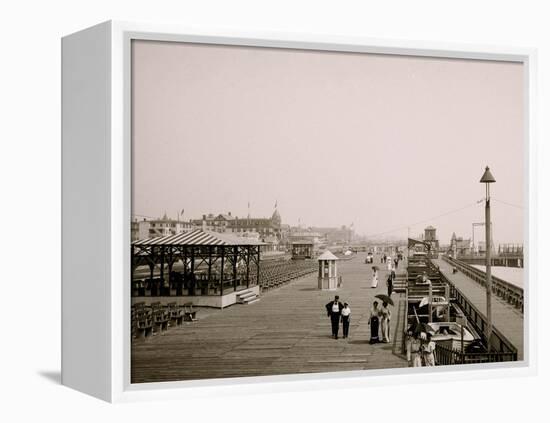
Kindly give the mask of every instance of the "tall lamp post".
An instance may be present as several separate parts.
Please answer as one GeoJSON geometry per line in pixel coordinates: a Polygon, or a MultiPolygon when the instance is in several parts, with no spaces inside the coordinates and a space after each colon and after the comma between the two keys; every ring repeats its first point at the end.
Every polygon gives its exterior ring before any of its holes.
{"type": "Polygon", "coordinates": [[[488,166],[487,166],[480,182],[485,184],[486,190],[485,213],[485,224],[486,256],[486,292],[487,314],[487,347],[489,352],[491,348],[490,342],[492,331],[492,316],[491,307],[492,289],[491,266],[491,248],[492,244],[491,235],[490,201],[490,184],[497,182],[491,173],[488,166]]]}

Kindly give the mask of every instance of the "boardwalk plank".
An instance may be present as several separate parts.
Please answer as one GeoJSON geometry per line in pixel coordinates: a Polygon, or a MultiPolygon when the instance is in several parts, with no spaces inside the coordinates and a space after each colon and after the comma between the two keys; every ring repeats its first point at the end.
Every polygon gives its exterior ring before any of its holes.
{"type": "MultiPolygon", "coordinates": [[[[165,335],[132,341],[132,383],[198,379],[327,372],[387,368],[406,367],[407,363],[392,344],[369,345],[370,331],[368,324],[368,317],[374,295],[386,292],[385,284],[386,270],[380,270],[378,289],[370,289],[371,265],[364,264],[364,254],[360,254],[355,259],[339,262],[339,273],[343,276],[344,287],[335,292],[319,291],[315,274],[306,276],[280,288],[271,290],[262,296],[260,301],[250,305],[235,305],[223,310],[198,309],[198,321],[170,329],[165,335]],[[334,340],[330,335],[330,321],[323,306],[336,294],[340,295],[342,301],[348,301],[352,309],[352,319],[350,327],[350,338],[334,340]]],[[[398,326],[398,310],[394,306],[391,335],[395,337],[398,326]]],[[[393,294],[396,306],[402,294],[393,294]]]]}

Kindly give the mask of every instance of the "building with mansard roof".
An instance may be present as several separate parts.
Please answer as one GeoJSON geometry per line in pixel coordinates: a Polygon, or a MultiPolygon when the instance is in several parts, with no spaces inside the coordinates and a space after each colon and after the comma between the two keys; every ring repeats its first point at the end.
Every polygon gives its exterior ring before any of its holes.
{"type": "Polygon", "coordinates": [[[168,218],[165,212],[162,218],[150,219],[145,218],[141,220],[134,218],[131,222],[131,240],[133,241],[156,237],[174,235],[193,230],[193,225],[189,222],[168,218]]]}
{"type": "Polygon", "coordinates": [[[275,209],[271,217],[242,217],[234,216],[230,211],[226,214],[211,214],[203,215],[202,219],[195,219],[191,220],[191,224],[196,228],[203,228],[201,229],[221,233],[232,233],[239,236],[247,236],[247,234],[258,234],[260,239],[281,240],[282,236],[282,219],[277,209],[275,209]]]}

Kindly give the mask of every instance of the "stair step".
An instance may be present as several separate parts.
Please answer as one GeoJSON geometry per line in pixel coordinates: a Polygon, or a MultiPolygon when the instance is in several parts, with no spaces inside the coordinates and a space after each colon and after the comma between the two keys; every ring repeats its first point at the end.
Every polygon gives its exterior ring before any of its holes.
{"type": "Polygon", "coordinates": [[[256,297],[258,295],[254,294],[248,294],[250,295],[243,296],[239,296],[239,300],[244,301],[246,301],[256,297]]]}
{"type": "Polygon", "coordinates": [[[256,298],[250,301],[247,301],[242,304],[252,304],[261,300],[260,299],[257,295],[256,298]]]}

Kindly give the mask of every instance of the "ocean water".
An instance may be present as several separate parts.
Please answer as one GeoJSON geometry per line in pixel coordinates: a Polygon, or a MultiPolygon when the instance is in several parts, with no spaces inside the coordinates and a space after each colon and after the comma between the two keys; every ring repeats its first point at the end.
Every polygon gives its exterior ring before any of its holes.
{"type": "MultiPolygon", "coordinates": [[[[491,271],[492,275],[510,283],[522,288],[524,287],[524,269],[522,268],[505,267],[497,266],[492,266],[491,271]]],[[[480,270],[485,271],[485,265],[474,265],[472,266],[480,270]]]]}

